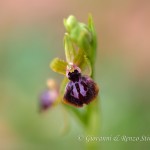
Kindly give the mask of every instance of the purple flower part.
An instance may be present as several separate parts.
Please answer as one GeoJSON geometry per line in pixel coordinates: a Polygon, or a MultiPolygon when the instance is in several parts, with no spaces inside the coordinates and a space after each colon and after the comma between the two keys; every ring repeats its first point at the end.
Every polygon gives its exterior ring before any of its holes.
{"type": "Polygon", "coordinates": [[[40,110],[45,110],[51,107],[57,98],[58,94],[56,90],[47,90],[43,92],[40,97],[40,110]]]}
{"type": "Polygon", "coordinates": [[[82,107],[84,103],[85,104],[88,104],[96,98],[98,94],[99,90],[98,86],[97,85],[89,76],[85,76],[81,75],[81,74],[78,70],[74,70],[74,72],[70,72],[68,73],[68,77],[70,81],[66,86],[66,88],[63,100],[64,100],[64,102],[75,106],[78,107],[82,107]]]}

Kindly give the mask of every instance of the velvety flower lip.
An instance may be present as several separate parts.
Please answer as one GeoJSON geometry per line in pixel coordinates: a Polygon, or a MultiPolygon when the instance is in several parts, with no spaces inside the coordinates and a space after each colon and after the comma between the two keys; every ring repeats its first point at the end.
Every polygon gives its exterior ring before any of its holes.
{"type": "Polygon", "coordinates": [[[67,85],[65,89],[65,93],[63,98],[64,102],[77,107],[82,107],[84,103],[85,104],[88,104],[96,98],[98,94],[99,90],[98,86],[97,85],[90,77],[86,76],[82,76],[82,75],[79,71],[75,69],[73,72],[69,72],[68,75],[68,77],[70,81],[67,85]]]}

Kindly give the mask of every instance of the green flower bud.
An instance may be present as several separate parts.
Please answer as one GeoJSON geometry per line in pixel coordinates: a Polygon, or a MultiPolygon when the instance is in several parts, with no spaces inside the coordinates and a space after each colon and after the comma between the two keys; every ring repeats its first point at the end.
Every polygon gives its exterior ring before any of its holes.
{"type": "Polygon", "coordinates": [[[93,20],[91,15],[89,15],[88,21],[88,25],[85,24],[77,21],[77,19],[73,16],[72,15],[68,17],[69,18],[64,20],[64,24],[68,33],[69,36],[71,40],[78,48],[83,50],[85,53],[85,54],[89,59],[92,64],[93,64],[93,60],[95,53],[97,45],[96,38],[96,34],[94,25],[93,20]]]}
{"type": "Polygon", "coordinates": [[[67,18],[69,19],[64,19],[64,25],[66,28],[67,32],[69,32],[70,33],[72,29],[74,29],[77,25],[78,23],[76,19],[73,15],[71,15],[67,18]]]}
{"type": "Polygon", "coordinates": [[[88,51],[90,49],[92,38],[91,34],[88,29],[87,26],[79,23],[78,26],[76,26],[73,30],[72,29],[70,33],[70,37],[75,43],[75,45],[76,43],[78,47],[86,51],[86,50],[88,51]]]}

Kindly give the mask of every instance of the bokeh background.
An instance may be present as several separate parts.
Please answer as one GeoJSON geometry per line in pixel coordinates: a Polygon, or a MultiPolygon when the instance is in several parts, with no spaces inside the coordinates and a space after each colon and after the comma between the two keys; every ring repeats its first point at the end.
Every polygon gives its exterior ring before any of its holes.
{"type": "MultiPolygon", "coordinates": [[[[67,18],[71,14],[75,15],[81,22],[87,22],[88,12],[92,13],[94,20],[98,36],[98,49],[96,65],[96,80],[100,87],[101,107],[101,136],[114,136],[118,135],[135,136],[150,136],[150,44],[150,1],[146,0],[81,0],[12,0],[1,0],[0,3],[0,150],[39,150],[43,149],[48,150],[70,149],[75,150],[84,148],[84,142],[79,142],[77,138],[80,135],[84,135],[82,126],[79,125],[71,114],[67,112],[60,106],[55,107],[42,114],[38,114],[38,99],[39,95],[46,87],[45,81],[49,78],[55,78],[59,84],[62,79],[62,76],[52,72],[49,68],[49,62],[55,57],[65,58],[63,48],[63,37],[65,30],[63,24],[63,18],[67,18]]],[[[150,141],[145,142],[100,142],[100,149],[107,150],[134,149],[139,150],[143,149],[148,150],[150,147],[150,141]]]]}

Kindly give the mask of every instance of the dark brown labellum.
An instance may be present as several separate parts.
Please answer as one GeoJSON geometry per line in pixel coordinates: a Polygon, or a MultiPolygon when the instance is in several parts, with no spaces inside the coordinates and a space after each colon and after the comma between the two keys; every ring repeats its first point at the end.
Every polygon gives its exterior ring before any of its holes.
{"type": "Polygon", "coordinates": [[[80,72],[78,70],[74,70],[74,72],[70,72],[68,73],[68,77],[70,81],[67,85],[66,88],[66,90],[64,96],[64,102],[68,103],[77,107],[82,107],[84,103],[85,104],[88,104],[97,97],[99,90],[98,86],[97,85],[90,77],[86,76],[82,76],[80,72]]]}

